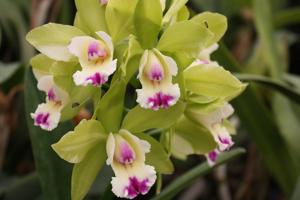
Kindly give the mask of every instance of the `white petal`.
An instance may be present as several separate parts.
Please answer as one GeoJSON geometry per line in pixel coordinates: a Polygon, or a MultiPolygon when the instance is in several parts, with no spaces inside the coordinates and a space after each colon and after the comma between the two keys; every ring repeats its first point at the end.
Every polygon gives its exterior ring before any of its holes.
{"type": "Polygon", "coordinates": [[[170,72],[172,76],[176,76],[178,71],[178,67],[176,63],[173,58],[172,58],[168,56],[163,56],[165,60],[165,61],[169,67],[170,72]]]}
{"type": "Polygon", "coordinates": [[[220,151],[224,151],[229,149],[235,143],[232,140],[231,136],[226,128],[224,127],[220,124],[215,124],[212,128],[211,130],[213,134],[214,138],[214,139],[217,143],[220,151]]]}
{"type": "Polygon", "coordinates": [[[107,157],[106,163],[107,165],[111,165],[113,161],[114,156],[115,144],[115,139],[112,133],[110,133],[107,140],[106,145],[106,150],[108,158],[107,157]]]}
{"type": "Polygon", "coordinates": [[[50,99],[49,96],[47,97],[46,101],[54,101],[59,102],[63,104],[65,104],[68,102],[69,98],[68,94],[63,90],[58,87],[54,82],[53,77],[52,75],[45,75],[47,76],[43,76],[39,79],[38,80],[38,86],[37,86],[39,90],[44,91],[48,96],[50,91],[50,89],[53,96],[54,94],[54,99],[50,99]]]}
{"type": "Polygon", "coordinates": [[[108,78],[108,75],[104,73],[93,70],[87,69],[83,69],[82,71],[78,71],[73,74],[73,78],[74,82],[77,86],[83,85],[84,86],[91,85],[96,86],[100,86],[106,82],[107,82],[108,78]]]}
{"type": "Polygon", "coordinates": [[[156,173],[153,167],[148,165],[140,165],[140,166],[133,168],[132,168],[128,170],[128,174],[121,176],[113,177],[111,182],[112,186],[112,190],[115,195],[121,198],[125,198],[132,199],[136,197],[136,196],[140,194],[145,195],[143,194],[149,193],[148,192],[155,182],[156,178],[156,173]]]}
{"type": "Polygon", "coordinates": [[[211,60],[210,57],[211,54],[218,49],[219,45],[216,43],[214,43],[214,44],[205,49],[204,49],[199,53],[198,58],[199,59],[205,61],[209,61],[211,60]]]}
{"type": "Polygon", "coordinates": [[[232,115],[234,111],[233,107],[228,103],[225,103],[225,105],[219,109],[213,112],[208,115],[199,116],[199,119],[206,128],[210,129],[214,124],[218,124],[222,123],[223,119],[225,119],[232,115]]]}
{"type": "Polygon", "coordinates": [[[147,63],[148,56],[149,52],[148,50],[145,50],[141,58],[141,60],[139,64],[139,72],[138,77],[140,80],[143,74],[144,69],[147,63]]]}
{"type": "Polygon", "coordinates": [[[110,36],[106,33],[102,31],[96,32],[96,34],[103,40],[110,50],[110,54],[113,55],[114,49],[112,40],[110,36]]]}
{"type": "Polygon", "coordinates": [[[88,45],[89,42],[95,41],[96,40],[88,36],[78,36],[73,38],[72,39],[70,45],[69,44],[68,49],[70,52],[71,53],[76,56],[79,57],[81,56],[83,50],[85,50],[88,45]]]}
{"type": "Polygon", "coordinates": [[[56,104],[52,102],[48,102],[46,103],[40,104],[36,110],[35,113],[31,113],[31,116],[34,120],[34,124],[35,126],[39,126],[43,129],[49,131],[50,131],[57,127],[58,123],[59,123],[61,114],[60,112],[62,108],[62,106],[56,105],[56,104]]]}

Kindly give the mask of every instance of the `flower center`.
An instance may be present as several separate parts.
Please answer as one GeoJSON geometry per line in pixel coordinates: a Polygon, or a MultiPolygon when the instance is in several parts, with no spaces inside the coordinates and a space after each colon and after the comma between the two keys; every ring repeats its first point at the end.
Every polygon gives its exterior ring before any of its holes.
{"type": "Polygon", "coordinates": [[[148,76],[149,80],[153,81],[157,81],[157,82],[162,80],[164,76],[163,66],[162,68],[161,64],[157,63],[155,63],[151,65],[151,68],[149,74],[148,72],[148,76]]]}
{"type": "Polygon", "coordinates": [[[88,47],[88,60],[91,61],[96,61],[94,62],[102,61],[103,63],[104,59],[108,56],[108,54],[105,48],[98,43],[96,42],[91,42],[88,47]]]}
{"type": "Polygon", "coordinates": [[[133,163],[135,159],[135,153],[131,146],[124,140],[122,139],[124,141],[120,141],[119,144],[118,150],[116,151],[116,155],[115,155],[118,162],[123,165],[129,165],[133,163]]]}

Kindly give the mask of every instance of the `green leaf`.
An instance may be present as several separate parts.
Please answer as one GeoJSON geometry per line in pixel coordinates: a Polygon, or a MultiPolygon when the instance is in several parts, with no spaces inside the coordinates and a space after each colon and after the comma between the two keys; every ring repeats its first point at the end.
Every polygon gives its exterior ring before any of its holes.
{"type": "Polygon", "coordinates": [[[270,0],[263,0],[265,1],[257,0],[253,0],[253,7],[254,11],[255,23],[260,40],[262,42],[264,55],[266,58],[271,75],[274,78],[279,78],[284,70],[280,64],[280,57],[276,47],[276,41],[274,36],[273,19],[271,5],[272,5],[270,0]]]}
{"type": "Polygon", "coordinates": [[[242,83],[228,71],[226,71],[223,67],[217,66],[198,65],[200,66],[191,67],[184,71],[186,89],[196,94],[200,95],[213,97],[222,98],[229,100],[237,96],[243,92],[247,85],[242,83]]]}
{"type": "Polygon", "coordinates": [[[211,46],[212,44],[216,43],[222,38],[225,33],[227,29],[227,19],[225,16],[218,13],[206,12],[204,12],[197,15],[191,19],[193,21],[200,24],[202,27],[206,28],[211,31],[215,35],[211,39],[207,44],[207,47],[211,46]]]}
{"type": "Polygon", "coordinates": [[[67,47],[73,37],[78,36],[85,35],[82,31],[75,27],[67,25],[63,25],[59,24],[50,23],[45,25],[38,27],[32,30],[27,34],[26,39],[29,43],[42,53],[52,59],[60,61],[69,61],[73,59],[73,55],[68,51],[67,47]]]}
{"type": "MultiPolygon", "coordinates": [[[[108,33],[105,17],[105,7],[100,4],[99,0],[75,0],[76,8],[77,8],[77,12],[80,17],[80,24],[84,25],[88,30],[87,33],[94,34],[99,31],[103,31],[108,33]]],[[[80,25],[77,22],[76,25],[80,25]]],[[[82,30],[86,30],[85,28],[82,30]]],[[[82,27],[84,26],[79,26],[82,27]]]]}
{"type": "Polygon", "coordinates": [[[134,25],[133,18],[136,5],[138,1],[136,0],[126,0],[128,1],[120,0],[109,0],[106,9],[105,15],[108,27],[108,29],[114,43],[117,43],[131,34],[134,34],[134,25]]]}
{"type": "Polygon", "coordinates": [[[177,195],[180,192],[191,184],[199,177],[204,175],[210,172],[216,167],[223,164],[240,155],[244,153],[246,151],[242,149],[236,149],[226,153],[220,155],[214,167],[210,167],[207,163],[203,163],[195,167],[184,174],[178,177],[163,190],[160,194],[150,200],[167,200],[171,199],[177,195]]]}
{"type": "Polygon", "coordinates": [[[149,48],[153,48],[153,46],[157,41],[157,39],[159,32],[161,28],[162,18],[162,10],[160,0],[140,0],[137,4],[134,16],[134,20],[136,35],[138,38],[141,44],[145,49],[149,48]]]}
{"type": "Polygon", "coordinates": [[[158,43],[157,47],[160,51],[172,53],[181,52],[191,55],[195,57],[197,56],[201,49],[205,48],[207,46],[207,42],[211,40],[214,35],[208,30],[199,25],[199,24],[192,21],[182,21],[168,27],[162,35],[158,43]]]}
{"type": "Polygon", "coordinates": [[[99,121],[93,120],[82,120],[78,126],[74,130],[67,133],[55,144],[51,145],[55,152],[63,159],[71,163],[78,163],[82,161],[85,157],[88,152],[97,144],[101,141],[106,140],[107,134],[99,121]]]}
{"type": "Polygon", "coordinates": [[[300,197],[300,177],[299,177],[296,185],[293,192],[292,196],[290,200],[298,200],[300,197]]]}
{"type": "Polygon", "coordinates": [[[274,94],[273,99],[272,106],[274,113],[274,115],[281,133],[288,145],[291,149],[298,160],[300,161],[300,148],[299,144],[300,138],[299,129],[300,131],[300,126],[299,121],[300,119],[298,115],[300,110],[300,106],[298,105],[294,105],[285,97],[279,94],[274,94]]]}
{"type": "Polygon", "coordinates": [[[83,161],[79,163],[76,163],[73,168],[72,177],[71,192],[72,200],[82,200],[89,190],[92,184],[95,180],[97,175],[104,164],[107,157],[106,153],[105,146],[106,141],[99,143],[87,153],[83,161]]]}
{"type": "Polygon", "coordinates": [[[26,72],[25,85],[25,97],[26,115],[30,136],[36,167],[39,175],[42,187],[43,193],[43,198],[46,200],[53,200],[70,199],[70,186],[71,170],[71,166],[64,161],[59,158],[51,148],[50,145],[56,142],[62,135],[64,133],[72,129],[73,128],[71,123],[63,123],[56,129],[50,133],[43,130],[33,125],[33,120],[30,116],[30,113],[34,112],[38,104],[44,101],[44,97],[37,91],[36,86],[36,82],[34,77],[29,67],[26,72]]]}
{"type": "Polygon", "coordinates": [[[123,110],[124,100],[126,89],[126,83],[124,80],[120,79],[116,81],[115,81],[108,91],[105,94],[100,101],[96,109],[95,113],[98,119],[101,121],[108,132],[118,132],[121,122],[123,114],[123,110]]]}
{"type": "Polygon", "coordinates": [[[167,24],[170,23],[170,22],[172,18],[173,17],[177,15],[179,11],[183,8],[188,1],[189,0],[174,0],[171,6],[168,10],[166,14],[164,15],[163,20],[163,24],[167,24]]]}
{"type": "Polygon", "coordinates": [[[20,63],[11,63],[7,64],[0,62],[0,84],[4,83],[6,81],[13,76],[20,67],[21,67],[20,63]]]}
{"type": "Polygon", "coordinates": [[[137,106],[128,112],[123,121],[122,128],[127,130],[133,133],[138,133],[143,132],[150,129],[157,128],[161,129],[168,128],[174,124],[182,115],[184,111],[185,107],[185,103],[179,101],[177,104],[167,109],[161,109],[157,111],[155,111],[148,109],[144,109],[139,106],[137,106]]]}
{"type": "Polygon", "coordinates": [[[148,164],[152,166],[154,166],[155,170],[159,173],[165,174],[169,174],[173,173],[174,169],[174,167],[168,155],[161,144],[156,140],[152,137],[146,134],[142,133],[137,133],[139,134],[134,134],[141,139],[145,140],[149,142],[151,146],[150,152],[146,154],[146,164],[148,164]]]}
{"type": "Polygon", "coordinates": [[[217,147],[216,143],[213,138],[212,134],[206,129],[199,124],[192,121],[185,117],[182,117],[179,121],[175,126],[173,132],[170,133],[170,151],[172,155],[180,159],[186,159],[186,156],[194,154],[202,155],[207,153],[213,150],[217,147]]]}
{"type": "Polygon", "coordinates": [[[236,74],[236,76],[241,80],[250,82],[248,81],[250,81],[264,85],[284,95],[290,99],[291,100],[298,104],[300,104],[300,92],[297,91],[292,88],[288,85],[283,82],[269,78],[264,76],[248,74],[236,74]]]}
{"type": "Polygon", "coordinates": [[[293,25],[293,24],[298,25],[300,21],[300,6],[296,7],[285,9],[277,13],[276,14],[274,17],[274,25],[277,27],[279,27],[293,25]]]}

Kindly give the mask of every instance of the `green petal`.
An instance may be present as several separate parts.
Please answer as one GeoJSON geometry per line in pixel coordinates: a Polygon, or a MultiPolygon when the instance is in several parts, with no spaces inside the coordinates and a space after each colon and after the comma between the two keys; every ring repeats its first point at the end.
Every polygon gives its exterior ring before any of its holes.
{"type": "Polygon", "coordinates": [[[209,65],[200,65],[189,68],[184,71],[186,89],[196,94],[205,96],[221,98],[228,101],[239,95],[246,88],[246,84],[241,83],[237,78],[233,76],[230,72],[219,66],[209,65]]]}
{"type": "Polygon", "coordinates": [[[140,0],[137,5],[134,16],[134,22],[135,26],[136,34],[141,44],[145,49],[148,48],[153,48],[153,46],[157,40],[158,35],[161,28],[162,20],[162,10],[160,0],[140,0]]]}
{"type": "Polygon", "coordinates": [[[207,43],[207,47],[211,46],[213,44],[218,42],[222,37],[225,33],[227,29],[227,19],[225,16],[218,13],[206,12],[204,12],[197,15],[191,19],[193,21],[200,24],[202,27],[206,28],[212,32],[213,34],[214,32],[214,37],[207,43]]]}
{"type": "Polygon", "coordinates": [[[78,36],[84,35],[84,33],[79,29],[73,26],[50,23],[45,25],[38,27],[32,30],[27,34],[26,38],[29,43],[42,53],[52,59],[60,61],[69,61],[75,58],[73,56],[69,51],[67,47],[73,37],[78,36]]]}
{"type": "MultiPolygon", "coordinates": [[[[95,34],[95,32],[101,31],[108,32],[107,30],[105,16],[105,6],[102,6],[99,2],[99,0],[75,0],[75,2],[78,14],[80,17],[80,24],[81,24],[88,29],[87,33],[90,33],[95,34]]],[[[78,22],[77,25],[79,25],[78,22]]],[[[85,30],[87,29],[82,29],[85,30]]]]}
{"type": "Polygon", "coordinates": [[[152,137],[146,134],[142,133],[137,133],[139,134],[134,134],[141,139],[145,140],[149,142],[151,146],[150,152],[146,154],[146,164],[148,164],[152,166],[154,166],[155,170],[159,173],[166,174],[170,174],[174,171],[174,167],[168,155],[161,144],[156,140],[152,137]]]}
{"type": "Polygon", "coordinates": [[[75,128],[75,130],[67,133],[55,144],[51,145],[55,152],[63,159],[71,163],[78,163],[82,161],[85,157],[89,150],[93,148],[97,144],[101,141],[106,141],[107,134],[99,121],[93,120],[82,120],[80,124],[75,128]]]}

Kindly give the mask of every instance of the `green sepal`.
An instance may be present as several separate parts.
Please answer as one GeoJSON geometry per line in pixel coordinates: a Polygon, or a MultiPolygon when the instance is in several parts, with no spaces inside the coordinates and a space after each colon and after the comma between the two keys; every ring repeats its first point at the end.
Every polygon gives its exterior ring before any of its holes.
{"type": "Polygon", "coordinates": [[[75,128],[74,130],[67,133],[56,143],[51,146],[56,153],[63,159],[71,163],[78,163],[82,161],[85,157],[88,152],[97,144],[101,141],[105,141],[107,137],[107,134],[102,125],[99,121],[93,120],[82,120],[75,128]]]}
{"type": "Polygon", "coordinates": [[[199,95],[219,98],[223,98],[224,100],[229,101],[237,96],[242,93],[245,89],[247,85],[241,82],[234,76],[230,72],[226,70],[222,67],[213,65],[197,65],[199,66],[190,67],[184,71],[185,82],[185,86],[187,90],[194,93],[199,95]]]}
{"type": "Polygon", "coordinates": [[[72,174],[71,189],[71,194],[72,200],[82,200],[88,192],[90,189],[97,176],[97,175],[105,163],[107,156],[105,148],[106,141],[101,141],[95,145],[85,156],[85,157],[80,163],[76,163],[73,168],[72,174]]]}
{"type": "Polygon", "coordinates": [[[140,0],[137,4],[134,15],[134,22],[136,35],[141,44],[145,49],[149,48],[153,48],[155,43],[157,42],[157,38],[162,24],[162,9],[161,5],[160,0],[140,0]]]}
{"type": "Polygon", "coordinates": [[[179,121],[175,126],[172,132],[170,132],[170,150],[171,154],[177,158],[181,159],[185,159],[189,155],[195,154],[202,155],[207,153],[215,149],[217,145],[213,138],[212,134],[209,131],[199,124],[186,118],[187,117],[182,117],[179,121]]]}
{"type": "Polygon", "coordinates": [[[123,114],[124,99],[126,90],[126,82],[122,79],[117,79],[110,88],[105,94],[100,101],[95,111],[95,116],[101,121],[108,132],[117,132],[119,129],[121,122],[123,114]]]}
{"type": "Polygon", "coordinates": [[[107,23],[108,29],[114,43],[115,44],[116,44],[130,35],[135,33],[134,30],[134,26],[133,17],[138,0],[109,0],[106,6],[105,16],[107,23]]]}
{"type": "Polygon", "coordinates": [[[39,51],[47,56],[52,59],[60,61],[70,61],[75,58],[69,51],[67,47],[71,41],[73,37],[85,35],[81,30],[73,26],[57,24],[53,23],[51,23],[38,27],[30,31],[26,36],[26,40],[39,51]]]}
{"type": "Polygon", "coordinates": [[[141,108],[139,105],[134,108],[128,112],[123,121],[122,128],[127,130],[133,133],[138,133],[143,132],[147,130],[156,128],[161,129],[169,128],[171,126],[181,117],[184,111],[185,107],[185,103],[179,101],[177,104],[167,109],[161,109],[157,111],[155,111],[148,109],[141,108]]]}
{"type": "Polygon", "coordinates": [[[193,17],[191,20],[199,24],[203,27],[208,29],[209,30],[213,33],[214,33],[214,37],[207,43],[207,47],[211,46],[212,44],[216,43],[222,38],[226,31],[228,26],[227,22],[227,18],[225,16],[218,13],[207,12],[203,12],[193,17]]]}
{"type": "Polygon", "coordinates": [[[179,14],[177,13],[180,12],[185,6],[185,4],[189,1],[187,0],[174,0],[172,3],[172,4],[165,15],[164,14],[163,21],[164,26],[165,24],[169,24],[171,21],[173,17],[177,17],[175,16],[179,14]]]}
{"type": "Polygon", "coordinates": [[[101,5],[98,0],[75,0],[76,8],[77,8],[77,12],[80,18],[80,24],[84,25],[86,33],[95,34],[95,32],[102,31],[108,33],[105,17],[105,6],[101,5]]]}
{"type": "Polygon", "coordinates": [[[148,135],[144,133],[139,133],[134,135],[138,136],[137,137],[150,143],[151,147],[150,152],[146,154],[146,164],[148,164],[152,166],[154,166],[156,172],[164,174],[172,174],[174,170],[174,168],[173,164],[170,159],[167,153],[161,144],[155,139],[149,135],[148,135]]]}
{"type": "Polygon", "coordinates": [[[158,49],[163,52],[174,53],[184,53],[193,57],[197,57],[200,51],[206,47],[208,42],[214,37],[214,34],[207,29],[192,21],[188,20],[189,21],[184,21],[178,22],[168,27],[162,35],[158,43],[157,48],[158,49]]]}

